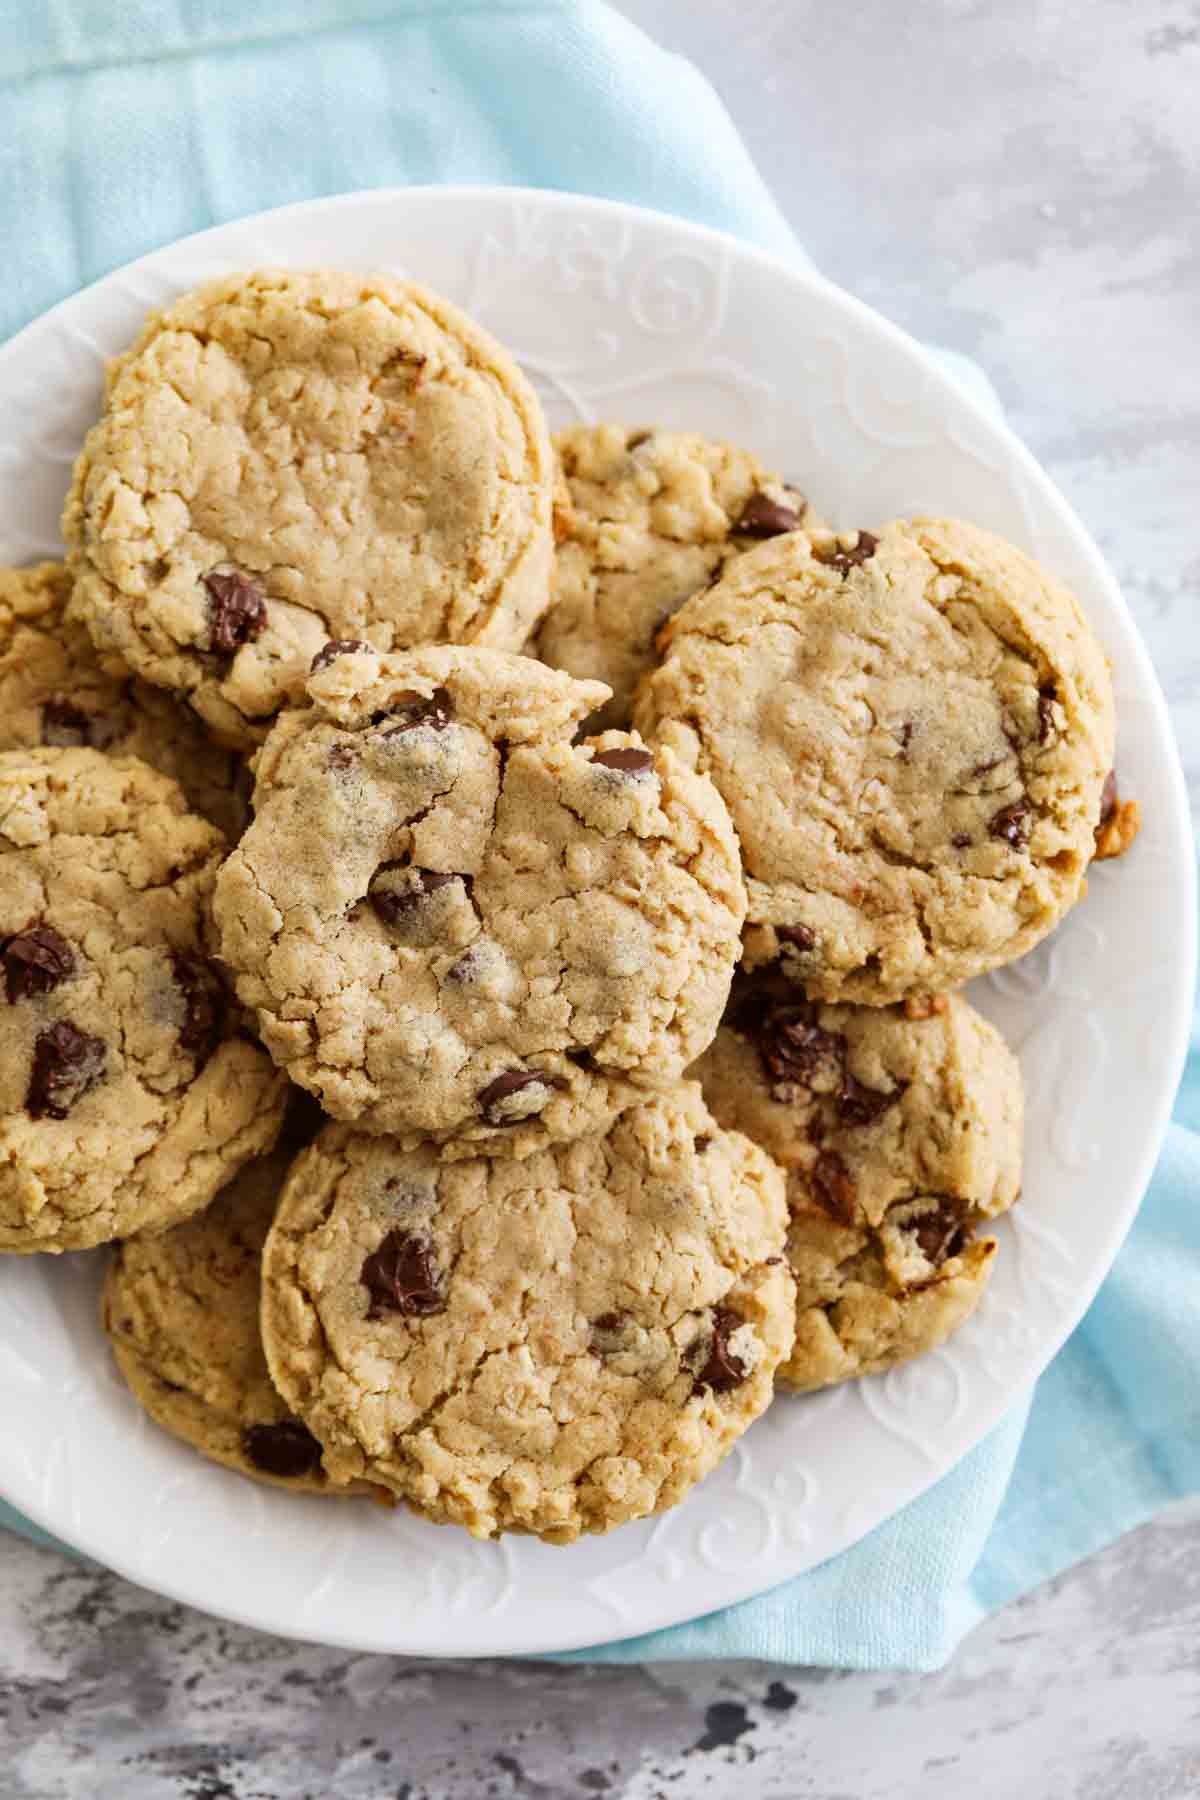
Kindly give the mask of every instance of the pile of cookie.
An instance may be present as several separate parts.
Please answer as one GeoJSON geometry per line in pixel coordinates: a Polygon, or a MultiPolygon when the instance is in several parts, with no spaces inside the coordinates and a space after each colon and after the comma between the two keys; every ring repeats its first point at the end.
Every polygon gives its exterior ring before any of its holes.
{"type": "Polygon", "coordinates": [[[838,533],[750,453],[685,434],[605,425],[548,436],[536,396],[507,353],[454,307],[404,281],[335,272],[264,271],[207,285],[154,316],[109,370],[102,414],[81,449],[64,515],[67,563],[0,573],[0,1250],[47,1253],[113,1243],[102,1318],[127,1386],[157,1423],[221,1464],[294,1489],[402,1500],[430,1519],[566,1542],[675,1504],[783,1389],[807,1390],[883,1369],[944,1340],[978,1304],[997,1248],[985,1228],[1021,1191],[1022,1092],[1016,1059],[957,990],[1036,944],[1083,894],[1089,861],[1125,847],[1138,821],[1114,785],[1109,669],[1073,596],[986,531],[935,518],[838,533]]]}

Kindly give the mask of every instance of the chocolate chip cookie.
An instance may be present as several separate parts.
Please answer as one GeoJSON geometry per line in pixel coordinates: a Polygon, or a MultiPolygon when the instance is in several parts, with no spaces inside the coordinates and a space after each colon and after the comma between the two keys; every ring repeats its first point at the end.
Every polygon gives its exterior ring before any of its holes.
{"type": "Polygon", "coordinates": [[[418,1131],[516,1151],[603,1127],[638,1089],[677,1078],[715,1034],[736,962],[744,904],[737,845],[716,789],[673,757],[618,732],[573,745],[574,726],[607,692],[508,652],[439,646],[383,658],[363,646],[334,642],[319,654],[308,687],[313,704],[282,717],[257,760],[256,817],[218,877],[215,910],[223,951],[272,1056],[334,1116],[376,1131],[418,1131]]]}
{"type": "Polygon", "coordinates": [[[214,827],[189,812],[178,786],[134,758],[112,758],[92,749],[45,748],[0,754],[0,1145],[0,1250],[20,1252],[73,1250],[145,1229],[161,1229],[202,1208],[243,1163],[271,1146],[279,1130],[286,1084],[261,1049],[238,1033],[238,1013],[207,953],[207,910],[224,842],[214,827]]]}
{"type": "Polygon", "coordinates": [[[944,996],[916,1019],[900,1008],[807,1003],[777,974],[739,977],[726,1022],[696,1069],[707,1103],[722,1126],[745,1132],[786,1171],[790,1214],[788,1258],[798,1285],[796,1345],[778,1378],[785,1385],[809,1389],[881,1369],[939,1343],[968,1316],[982,1295],[996,1244],[973,1235],[981,1223],[1008,1210],[1020,1192],[1024,1103],[1019,1066],[997,1032],[957,995],[944,996]]]}
{"type": "Polygon", "coordinates": [[[786,1218],[781,1174],[760,1150],[714,1123],[693,1084],[684,1084],[626,1112],[610,1131],[544,1150],[521,1162],[496,1157],[448,1160],[428,1143],[406,1150],[399,1142],[329,1126],[295,1164],[264,1252],[263,1336],[271,1373],[286,1402],[325,1445],[325,1467],[334,1478],[379,1481],[434,1519],[459,1523],[481,1538],[519,1529],[561,1544],[667,1508],[714,1466],[770,1401],[773,1375],[792,1341],[794,1298],[782,1251],[786,1218]]]}
{"type": "Polygon", "coordinates": [[[186,696],[214,733],[236,748],[259,741],[278,708],[300,687],[314,653],[331,636],[367,637],[384,650],[435,641],[477,642],[519,650],[548,603],[554,461],[536,396],[507,354],[457,309],[414,285],[387,276],[284,270],[232,276],[200,288],[149,319],[133,348],[110,369],[105,408],[77,463],[63,525],[77,582],[75,606],[96,642],[152,682],[186,696]]]}
{"type": "Polygon", "coordinates": [[[137,1401],[158,1425],[213,1460],[249,1476],[290,1489],[343,1495],[367,1491],[363,1485],[341,1486],[331,1482],[321,1467],[321,1447],[304,1425],[290,1413],[269,1379],[259,1325],[262,1250],[294,1149],[282,1148],[245,1166],[205,1212],[157,1236],[136,1238],[117,1246],[104,1289],[101,1317],[119,1370],[137,1401]]]}
{"type": "Polygon", "coordinates": [[[665,630],[666,660],[642,683],[634,713],[638,728],[711,776],[729,806],[742,846],[749,896],[746,956],[750,967],[775,961],[811,995],[877,1004],[954,987],[1031,949],[1081,894],[1113,751],[1113,700],[1107,664],[1074,597],[1015,549],[987,532],[956,521],[916,520],[849,535],[794,533],[740,556],[717,587],[688,601],[665,630]]]}
{"type": "Polygon", "coordinates": [[[593,729],[627,728],[635,683],[654,664],[656,635],[685,599],[718,578],[731,558],[758,541],[818,522],[802,496],[748,452],[689,433],[627,428],[612,423],[563,431],[553,440],[569,490],[556,557],[554,602],[537,635],[534,654],[577,677],[602,679],[614,693],[592,722],[593,729]]]}
{"type": "Polygon", "coordinates": [[[165,692],[133,677],[113,659],[104,664],[83,627],[66,616],[73,581],[62,564],[48,562],[22,569],[0,569],[0,751],[43,746],[90,747],[121,755],[135,755],[180,783],[192,809],[219,826],[231,842],[236,841],[249,815],[249,779],[241,757],[211,742],[193,714],[165,692]]]}

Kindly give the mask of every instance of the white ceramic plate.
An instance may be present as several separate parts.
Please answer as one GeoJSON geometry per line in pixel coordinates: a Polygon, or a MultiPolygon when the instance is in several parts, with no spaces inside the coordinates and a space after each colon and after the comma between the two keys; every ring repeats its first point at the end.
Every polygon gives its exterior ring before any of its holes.
{"type": "Polygon", "coordinates": [[[1055,488],[1013,437],[900,332],[835,288],[725,237],[662,216],[575,196],[498,190],[380,191],[291,207],[198,235],[120,271],[56,308],[0,351],[0,561],[15,562],[54,552],[69,465],[100,402],[102,359],[128,344],[145,311],[209,276],[263,263],[393,270],[446,292],[495,331],[534,377],[555,423],[608,417],[686,427],[749,444],[791,476],[840,524],[857,527],[912,510],[959,513],[1008,535],[1070,584],[1084,601],[1116,669],[1122,781],[1143,803],[1144,833],[1126,862],[1096,868],[1086,903],[1030,958],[982,984],[974,996],[1020,1051],[1029,1097],[1025,1200],[1005,1226],[997,1273],[977,1318],[946,1348],[898,1371],[814,1398],[780,1399],[714,1475],[669,1515],[564,1549],[516,1538],[491,1545],[381,1509],[283,1495],[206,1464],[145,1421],[115,1375],[95,1318],[102,1255],[0,1260],[0,1490],[41,1525],[147,1587],[254,1626],[352,1648],[431,1654],[526,1653],[594,1644],[689,1619],[783,1581],[848,1546],[930,1485],[987,1432],[1041,1371],[1090,1301],[1132,1220],[1154,1163],[1184,1055],[1194,971],[1193,870],[1183,783],[1160,689],[1120,595],[1093,545],[1055,488]]]}

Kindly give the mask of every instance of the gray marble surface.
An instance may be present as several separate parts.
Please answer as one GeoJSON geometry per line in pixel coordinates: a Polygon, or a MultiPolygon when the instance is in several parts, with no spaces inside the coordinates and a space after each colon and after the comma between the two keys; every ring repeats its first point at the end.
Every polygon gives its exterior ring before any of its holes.
{"type": "MultiPolygon", "coordinates": [[[[1200,1794],[1200,1503],[1145,1527],[979,1629],[938,1676],[848,1675],[730,1664],[620,1671],[490,1663],[436,1664],[304,1649],[164,1604],[105,1572],[0,1535],[0,1800],[497,1800],[597,1795],[616,1800],[692,1800],[737,1792],[765,1800],[962,1800],[1179,1800],[1200,1794]]],[[[1195,527],[1200,423],[1200,5],[1184,0],[629,0],[623,9],[660,40],[693,58],[717,84],[785,209],[826,272],[916,334],[976,354],[994,378],[1016,427],[1058,480],[1110,557],[1156,657],[1176,719],[1195,802],[1200,800],[1200,668],[1185,649],[1179,622],[1200,603],[1200,536],[1195,527]]]]}

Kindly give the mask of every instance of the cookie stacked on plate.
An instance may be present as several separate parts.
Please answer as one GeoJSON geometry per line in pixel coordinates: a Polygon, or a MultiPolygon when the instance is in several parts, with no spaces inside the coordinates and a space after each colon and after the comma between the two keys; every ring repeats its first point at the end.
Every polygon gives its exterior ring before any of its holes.
{"type": "Polygon", "coordinates": [[[393,1499],[484,1536],[519,1529],[562,1543],[681,1500],[784,1386],[808,1389],[886,1367],[943,1340],[979,1301],[996,1248],[979,1230],[1020,1192],[1021,1090],[1016,1060],[956,989],[1035,944],[1078,897],[1096,844],[1115,854],[1137,827],[1114,787],[1108,670],[1073,599],[1005,543],[954,521],[913,521],[840,537],[752,454],[682,433],[581,427],[550,443],[535,395],[504,350],[453,307],[404,281],[334,273],[262,272],[210,284],[154,317],[109,373],[103,414],[82,448],[64,517],[68,563],[0,575],[0,955],[9,1021],[0,1062],[0,1249],[28,1253],[115,1241],[103,1321],[129,1388],[157,1422],[227,1467],[300,1491],[393,1499]]]}

